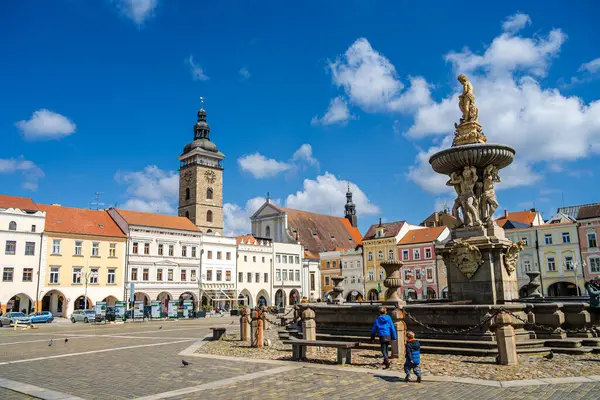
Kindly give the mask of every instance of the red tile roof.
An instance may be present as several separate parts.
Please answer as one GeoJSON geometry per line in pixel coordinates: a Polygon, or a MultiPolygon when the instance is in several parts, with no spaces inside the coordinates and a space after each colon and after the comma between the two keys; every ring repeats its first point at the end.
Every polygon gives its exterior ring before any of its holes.
{"type": "Polygon", "coordinates": [[[577,219],[584,219],[600,217],[600,204],[596,204],[592,205],[588,205],[580,207],[577,215],[577,219]]]}
{"type": "Polygon", "coordinates": [[[408,231],[404,237],[400,240],[398,244],[402,245],[411,244],[424,243],[431,242],[437,239],[440,235],[446,228],[444,225],[439,227],[435,227],[419,229],[415,229],[408,231]]]}
{"type": "Polygon", "coordinates": [[[190,220],[184,217],[175,216],[134,211],[120,209],[116,209],[116,212],[122,216],[129,225],[133,225],[153,227],[201,232],[190,220]]]}
{"type": "MultiPolygon", "coordinates": [[[[381,237],[395,237],[406,223],[406,221],[397,221],[395,222],[383,223],[381,225],[384,229],[384,235],[381,237]]],[[[376,238],[377,229],[380,225],[378,224],[373,224],[369,229],[363,238],[363,241],[376,238]]]]}
{"type": "Polygon", "coordinates": [[[501,227],[503,227],[505,223],[509,220],[519,222],[527,225],[531,225],[534,221],[537,215],[537,212],[529,210],[514,212],[508,212],[508,218],[505,216],[499,217],[501,218],[496,219],[496,223],[501,227]]]}
{"type": "Polygon", "coordinates": [[[50,232],[113,237],[127,237],[120,229],[106,211],[100,210],[93,210],[78,208],[65,207],[57,205],[43,205],[39,204],[39,209],[46,212],[45,231],[50,232]]]}
{"type": "Polygon", "coordinates": [[[33,202],[31,198],[20,197],[5,195],[0,194],[0,208],[6,208],[4,209],[12,208],[19,209],[23,211],[38,211],[39,209],[37,205],[33,202]]]}

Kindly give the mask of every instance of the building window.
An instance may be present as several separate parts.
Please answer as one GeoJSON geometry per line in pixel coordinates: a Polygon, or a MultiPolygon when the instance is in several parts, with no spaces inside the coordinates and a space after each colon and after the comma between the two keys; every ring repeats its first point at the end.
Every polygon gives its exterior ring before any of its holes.
{"type": "Polygon", "coordinates": [[[370,252],[368,254],[368,261],[373,261],[373,254],[374,253],[370,252]]]}
{"type": "Polygon", "coordinates": [[[592,273],[599,273],[600,271],[600,258],[596,257],[594,257],[589,259],[590,263],[590,268],[592,273]]]}
{"type": "MultiPolygon", "coordinates": [[[[343,264],[343,268],[346,269],[348,268],[348,262],[344,262],[343,264]]],[[[340,265],[342,265],[341,262],[340,265]]]]}
{"type": "Polygon", "coordinates": [[[187,279],[187,271],[184,269],[180,271],[180,277],[182,282],[185,282],[187,279]]]}
{"type": "Polygon", "coordinates": [[[164,252],[164,246],[163,244],[159,244],[158,247],[158,255],[161,255],[162,256],[164,252]]]}
{"type": "Polygon", "coordinates": [[[381,270],[379,272],[379,280],[382,281],[384,280],[384,272],[385,271],[381,270]]]}
{"type": "Polygon", "coordinates": [[[163,279],[163,269],[157,269],[156,276],[156,280],[158,281],[162,281],[163,279]]]}
{"type": "Polygon", "coordinates": [[[150,244],[148,243],[144,243],[144,253],[145,255],[149,255],[150,253],[150,244]]]}
{"type": "Polygon", "coordinates": [[[597,243],[596,234],[594,233],[588,233],[587,235],[588,243],[588,247],[591,248],[596,248],[598,247],[597,243]]]}
{"type": "Polygon", "coordinates": [[[11,282],[13,281],[13,277],[14,269],[13,267],[4,267],[3,272],[3,281],[6,282],[11,282]]]}
{"type": "Polygon", "coordinates": [[[196,247],[194,247],[196,246],[192,247],[191,253],[191,257],[195,258],[196,256],[196,247]]]}
{"type": "Polygon", "coordinates": [[[168,281],[173,281],[174,278],[173,273],[173,269],[168,269],[167,276],[168,281]]]}
{"type": "Polygon", "coordinates": [[[264,283],[268,283],[268,273],[264,273],[264,283]]]}
{"type": "Polygon", "coordinates": [[[262,263],[265,263],[265,257],[262,257],[262,263]]]}
{"type": "MultiPolygon", "coordinates": [[[[231,252],[226,252],[226,260],[231,260],[231,252]]],[[[254,258],[254,262],[256,261],[256,257],[252,257],[254,258]]]]}
{"type": "Polygon", "coordinates": [[[330,261],[327,261],[326,264],[326,268],[330,268],[330,261]]]}
{"type": "Polygon", "coordinates": [[[33,278],[33,268],[24,268],[23,270],[23,274],[22,281],[25,282],[32,282],[33,278]]]}
{"type": "Polygon", "coordinates": [[[170,256],[174,256],[174,245],[169,245],[168,254],[170,256]]]}
{"type": "Polygon", "coordinates": [[[402,258],[404,261],[409,260],[409,251],[407,250],[403,250],[402,253],[402,258]]]}
{"type": "Polygon", "coordinates": [[[253,261],[255,264],[256,260],[256,256],[253,256],[253,261]]]}
{"type": "Polygon", "coordinates": [[[207,188],[206,194],[206,198],[209,200],[212,200],[213,198],[213,189],[211,188],[207,188]]]}
{"type": "Polygon", "coordinates": [[[50,270],[50,276],[49,283],[52,284],[58,284],[59,282],[59,267],[51,267],[50,270]]]}
{"type": "Polygon", "coordinates": [[[90,270],[89,279],[89,283],[92,284],[98,284],[99,269],[97,268],[91,268],[90,270]]]}
{"type": "Polygon", "coordinates": [[[300,272],[299,270],[295,270],[295,279],[296,281],[300,281],[300,272]]]}
{"type": "Polygon", "coordinates": [[[243,272],[238,272],[238,281],[239,283],[243,283],[243,272]]]}
{"type": "Polygon", "coordinates": [[[133,242],[132,253],[134,254],[138,254],[138,244],[137,242],[133,242]]]}
{"type": "Polygon", "coordinates": [[[276,271],[276,281],[281,281],[281,271],[282,270],[278,269],[276,271]]]}
{"type": "Polygon", "coordinates": [[[137,281],[137,268],[132,268],[131,273],[131,280],[133,281],[137,281]]]}
{"type": "Polygon", "coordinates": [[[530,260],[524,260],[523,263],[524,267],[524,271],[527,272],[531,271],[531,264],[530,260]]]}
{"type": "Polygon", "coordinates": [[[287,256],[285,255],[283,255],[283,263],[287,263],[288,261],[287,256]]]}
{"type": "Polygon", "coordinates": [[[116,243],[110,243],[109,246],[109,257],[113,257],[112,258],[116,257],[116,243]]]}
{"type": "Polygon", "coordinates": [[[252,281],[252,273],[248,272],[247,275],[247,283],[251,283],[252,281]]]}
{"type": "Polygon", "coordinates": [[[416,269],[415,272],[415,279],[419,280],[422,279],[422,270],[420,269],[416,269]]]}
{"type": "Polygon", "coordinates": [[[190,279],[192,281],[196,281],[197,277],[196,279],[196,270],[194,269],[191,270],[190,279]]]}
{"type": "Polygon", "coordinates": [[[380,250],[378,252],[378,260],[383,260],[383,252],[384,251],[380,250]]]}
{"type": "Polygon", "coordinates": [[[426,270],[427,276],[427,280],[432,280],[433,278],[433,271],[432,269],[428,269],[426,270]]]}
{"type": "Polygon", "coordinates": [[[415,260],[419,260],[421,259],[420,250],[421,249],[413,249],[413,259],[415,260]]]}
{"type": "Polygon", "coordinates": [[[226,280],[227,281],[231,281],[231,271],[227,270],[226,272],[225,270],[226,280]]]}
{"type": "Polygon", "coordinates": [[[5,252],[6,255],[15,255],[16,253],[16,241],[6,241],[5,252]]]}
{"type": "Polygon", "coordinates": [[[182,246],[182,257],[187,257],[187,246],[182,246]]]}
{"type": "Polygon", "coordinates": [[[310,290],[313,291],[315,290],[316,282],[316,280],[315,273],[311,273],[310,276],[310,290]]]}
{"type": "Polygon", "coordinates": [[[245,254],[243,258],[244,262],[247,262],[247,257],[245,254]]]}
{"type": "Polygon", "coordinates": [[[185,216],[188,220],[190,216],[190,215],[189,211],[187,211],[185,212],[185,216]]]}
{"type": "Polygon", "coordinates": [[[432,255],[431,248],[426,248],[425,251],[425,259],[431,259],[432,257],[432,255]]]}
{"type": "Polygon", "coordinates": [[[573,271],[574,269],[573,257],[571,256],[565,256],[565,266],[567,271],[573,271]]]}
{"type": "Polygon", "coordinates": [[[369,271],[368,274],[368,279],[369,281],[373,281],[374,279],[374,273],[373,271],[369,271]]]}
{"type": "Polygon", "coordinates": [[[556,270],[555,259],[554,257],[548,257],[547,259],[548,271],[553,272],[557,271],[556,270]]]}
{"type": "Polygon", "coordinates": [[[288,270],[284,269],[282,271],[282,279],[283,281],[287,281],[288,279],[287,271],[288,270]]]}
{"type": "Polygon", "coordinates": [[[222,259],[222,253],[223,252],[219,251],[217,253],[217,259],[220,260],[222,259]]]}
{"type": "Polygon", "coordinates": [[[330,280],[329,276],[326,276],[325,279],[325,285],[328,286],[330,285],[330,280]]]}
{"type": "Polygon", "coordinates": [[[82,268],[78,267],[79,268],[73,268],[72,279],[72,283],[75,284],[81,284],[81,274],[82,268]]]}
{"type": "Polygon", "coordinates": [[[99,244],[98,242],[94,242],[93,244],[92,242],[92,249],[91,256],[94,257],[98,257],[99,255],[99,244]]]}
{"type": "Polygon", "coordinates": [[[214,271],[210,270],[207,270],[207,281],[212,281],[212,272],[214,271]]]}
{"type": "Polygon", "coordinates": [[[116,282],[116,270],[114,269],[108,269],[107,280],[107,284],[115,284],[116,282]]]}
{"type": "Polygon", "coordinates": [[[412,275],[411,271],[407,269],[405,269],[404,272],[404,280],[409,281],[411,279],[411,275],[412,275]]]}
{"type": "Polygon", "coordinates": [[[570,233],[568,232],[563,232],[562,235],[562,240],[564,244],[572,243],[571,242],[570,237],[570,233]]]}
{"type": "Polygon", "coordinates": [[[17,227],[17,225],[15,221],[11,221],[10,223],[9,221],[9,227],[8,229],[12,231],[16,231],[17,227]]]}
{"type": "Polygon", "coordinates": [[[269,238],[270,238],[271,234],[271,230],[269,226],[267,226],[266,229],[266,237],[269,238]]]}
{"type": "Polygon", "coordinates": [[[388,253],[388,260],[393,260],[394,258],[394,254],[393,250],[389,250],[388,253]]]}
{"type": "Polygon", "coordinates": [[[53,239],[52,250],[52,254],[60,255],[61,253],[61,240],[57,239],[53,239]]]}
{"type": "Polygon", "coordinates": [[[191,193],[190,188],[186,188],[185,193],[185,199],[188,200],[191,198],[191,193]]]}
{"type": "Polygon", "coordinates": [[[545,234],[544,237],[546,246],[547,245],[552,245],[553,243],[552,239],[552,235],[550,234],[545,234]]]}
{"type": "Polygon", "coordinates": [[[212,251],[210,250],[208,251],[207,252],[207,257],[208,259],[212,259],[212,251]]]}
{"type": "Polygon", "coordinates": [[[332,263],[332,267],[335,268],[337,267],[337,261],[334,260],[332,263]]]}
{"type": "Polygon", "coordinates": [[[276,255],[276,262],[279,263],[281,262],[281,257],[278,253],[278,255],[276,255]]]}
{"type": "Polygon", "coordinates": [[[213,222],[213,212],[210,210],[207,211],[206,220],[208,222],[213,222]]]}
{"type": "Polygon", "coordinates": [[[36,225],[32,225],[31,228],[31,232],[35,233],[36,231],[36,225]]]}
{"type": "Polygon", "coordinates": [[[255,281],[256,283],[260,283],[260,273],[255,273],[255,281]]]}
{"type": "Polygon", "coordinates": [[[522,237],[521,240],[522,241],[524,242],[525,247],[528,247],[528,238],[526,237],[522,237]]]}
{"type": "Polygon", "coordinates": [[[75,241],[74,255],[77,256],[82,256],[82,252],[83,242],[81,241],[75,241]]]}
{"type": "Polygon", "coordinates": [[[221,270],[217,270],[216,273],[216,281],[218,282],[222,281],[222,272],[221,270]]]}
{"type": "Polygon", "coordinates": [[[25,255],[35,255],[35,242],[26,242],[25,249],[25,255]]]}

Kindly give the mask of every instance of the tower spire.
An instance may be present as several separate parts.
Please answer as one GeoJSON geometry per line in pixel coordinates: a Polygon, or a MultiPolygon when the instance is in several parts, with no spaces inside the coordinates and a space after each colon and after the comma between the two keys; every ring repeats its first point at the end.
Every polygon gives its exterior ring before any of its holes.
{"type": "Polygon", "coordinates": [[[348,189],[346,195],[347,203],[346,201],[345,210],[345,218],[350,222],[353,227],[357,227],[356,207],[352,199],[352,193],[350,189],[350,184],[348,181],[348,189]]]}

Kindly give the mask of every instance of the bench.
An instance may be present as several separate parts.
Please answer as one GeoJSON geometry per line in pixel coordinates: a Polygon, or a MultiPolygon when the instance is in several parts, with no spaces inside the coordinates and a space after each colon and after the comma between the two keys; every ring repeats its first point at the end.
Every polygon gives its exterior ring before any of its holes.
{"type": "Polygon", "coordinates": [[[225,335],[226,331],[226,328],[224,327],[211,327],[212,332],[213,336],[212,335],[212,340],[220,340],[223,335],[225,335]]]}
{"type": "Polygon", "coordinates": [[[332,341],[314,340],[307,340],[298,339],[294,340],[287,340],[283,341],[283,344],[291,344],[293,352],[292,359],[297,360],[301,360],[306,358],[306,347],[324,347],[337,348],[337,363],[342,365],[351,363],[351,348],[359,348],[359,342],[353,342],[332,341]]]}

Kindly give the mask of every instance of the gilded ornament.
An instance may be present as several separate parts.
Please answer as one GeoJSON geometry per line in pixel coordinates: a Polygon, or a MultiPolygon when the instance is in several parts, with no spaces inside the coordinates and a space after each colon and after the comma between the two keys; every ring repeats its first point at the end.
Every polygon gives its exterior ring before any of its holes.
{"type": "Polygon", "coordinates": [[[520,252],[524,250],[525,246],[525,241],[520,241],[514,243],[509,247],[504,255],[504,261],[505,267],[509,275],[510,275],[515,271],[519,256],[520,252]]]}

